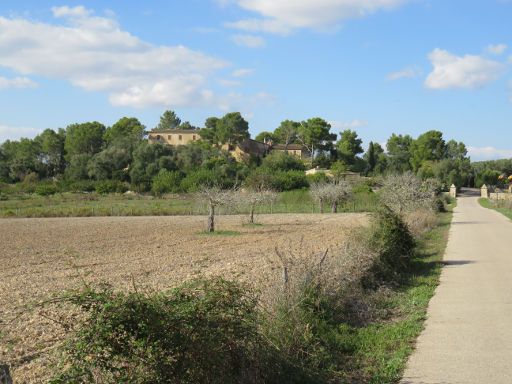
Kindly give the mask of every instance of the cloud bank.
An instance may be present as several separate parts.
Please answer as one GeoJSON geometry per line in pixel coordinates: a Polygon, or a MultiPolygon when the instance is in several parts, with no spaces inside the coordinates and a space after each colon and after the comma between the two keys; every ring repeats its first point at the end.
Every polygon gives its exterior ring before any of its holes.
{"type": "MultiPolygon", "coordinates": [[[[109,17],[94,16],[93,12],[81,6],[77,7],[52,7],[53,17],[64,21],[64,25],[43,23],[25,19],[0,17],[0,66],[10,69],[24,76],[37,75],[48,78],[65,80],[76,86],[89,91],[101,91],[107,93],[111,104],[118,106],[142,107],[151,106],[192,106],[215,103],[216,96],[208,85],[213,75],[219,70],[228,66],[226,62],[183,46],[158,46],[144,41],[122,29],[115,20],[109,17]]],[[[0,80],[0,84],[32,86],[31,81],[25,77],[21,77],[11,80],[0,80]]]]}

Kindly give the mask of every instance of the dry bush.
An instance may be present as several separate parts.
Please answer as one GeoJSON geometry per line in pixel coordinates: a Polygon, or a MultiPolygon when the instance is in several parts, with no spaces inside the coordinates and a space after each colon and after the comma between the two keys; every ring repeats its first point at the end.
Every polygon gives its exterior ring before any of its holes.
{"type": "Polygon", "coordinates": [[[420,209],[434,209],[435,205],[436,191],[436,187],[431,180],[422,181],[411,172],[407,172],[399,175],[389,175],[384,179],[380,194],[381,201],[392,210],[399,215],[400,215],[420,209]]]}
{"type": "Polygon", "coordinates": [[[419,237],[436,226],[437,222],[437,217],[434,211],[427,209],[419,209],[414,211],[405,213],[404,216],[404,220],[408,228],[415,238],[419,237]]]}

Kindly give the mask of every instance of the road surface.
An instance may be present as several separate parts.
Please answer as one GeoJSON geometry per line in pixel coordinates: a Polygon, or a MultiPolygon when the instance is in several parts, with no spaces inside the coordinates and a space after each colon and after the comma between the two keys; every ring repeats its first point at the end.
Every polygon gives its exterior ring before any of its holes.
{"type": "Polygon", "coordinates": [[[430,303],[425,329],[417,340],[416,350],[409,361],[401,384],[512,384],[512,222],[496,211],[483,208],[478,204],[478,196],[463,196],[458,199],[458,205],[454,213],[440,284],[430,303]]]}

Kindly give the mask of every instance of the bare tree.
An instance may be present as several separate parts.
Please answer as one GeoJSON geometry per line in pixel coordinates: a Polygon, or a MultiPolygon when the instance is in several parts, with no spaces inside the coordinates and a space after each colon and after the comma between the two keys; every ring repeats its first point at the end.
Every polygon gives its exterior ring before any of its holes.
{"type": "Polygon", "coordinates": [[[315,182],[310,185],[310,194],[314,201],[317,201],[319,205],[319,209],[320,213],[324,213],[323,204],[325,200],[325,194],[324,192],[326,183],[315,182]]]}
{"type": "Polygon", "coordinates": [[[436,185],[429,180],[423,181],[416,176],[411,172],[407,172],[400,175],[389,175],[383,181],[383,185],[379,193],[382,202],[397,214],[402,215],[408,212],[414,211],[418,209],[433,209],[436,195],[436,185]]]}
{"type": "Polygon", "coordinates": [[[234,199],[234,197],[236,190],[223,190],[218,187],[203,186],[197,194],[198,198],[202,201],[207,201],[208,209],[207,232],[215,232],[215,211],[216,207],[230,204],[234,199]]]}
{"type": "Polygon", "coordinates": [[[320,203],[320,212],[323,213],[323,203],[327,202],[331,204],[331,213],[337,213],[338,205],[347,200],[348,200],[352,193],[351,191],[352,189],[351,185],[345,181],[340,181],[336,183],[313,184],[311,188],[311,193],[314,199],[320,203]]]}
{"type": "Polygon", "coordinates": [[[236,200],[238,200],[238,204],[242,206],[248,206],[249,210],[249,223],[254,225],[254,214],[257,207],[266,203],[270,203],[276,200],[278,195],[275,191],[268,189],[259,189],[255,190],[250,190],[238,192],[236,196],[236,200]]]}

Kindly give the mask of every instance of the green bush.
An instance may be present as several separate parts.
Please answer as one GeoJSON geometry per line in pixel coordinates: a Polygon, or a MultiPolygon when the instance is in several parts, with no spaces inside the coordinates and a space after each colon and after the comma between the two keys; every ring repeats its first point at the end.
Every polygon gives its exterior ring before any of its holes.
{"type": "Polygon", "coordinates": [[[264,158],[262,162],[261,167],[272,171],[289,171],[294,170],[301,171],[305,171],[305,167],[304,163],[301,159],[296,156],[291,155],[283,152],[273,152],[264,158]]]}
{"type": "Polygon", "coordinates": [[[35,193],[41,196],[49,196],[53,195],[58,192],[58,188],[55,184],[51,183],[40,183],[36,186],[35,190],[35,193]]]}
{"type": "Polygon", "coordinates": [[[296,189],[308,188],[309,186],[305,173],[301,171],[278,171],[273,174],[272,183],[271,189],[278,191],[288,191],[296,189]]]}
{"type": "Polygon", "coordinates": [[[105,180],[97,183],[95,189],[97,193],[101,194],[118,193],[122,193],[127,192],[128,188],[126,184],[120,181],[114,180],[105,180]]]}
{"type": "Polygon", "coordinates": [[[325,173],[319,172],[321,173],[318,173],[307,175],[307,180],[309,184],[318,183],[326,183],[330,181],[331,180],[325,173]]]}
{"type": "Polygon", "coordinates": [[[375,251],[378,257],[372,270],[374,277],[378,280],[392,280],[398,275],[406,270],[410,264],[411,259],[414,253],[415,245],[415,241],[407,226],[401,218],[387,207],[384,207],[377,210],[369,231],[368,241],[371,249],[375,251]]]}
{"type": "Polygon", "coordinates": [[[98,183],[98,182],[90,180],[80,180],[82,181],[77,181],[69,183],[67,186],[63,186],[63,187],[72,192],[92,192],[96,191],[96,187],[98,183]]]}
{"type": "Polygon", "coordinates": [[[108,288],[100,290],[89,289],[69,297],[70,301],[80,307],[87,315],[74,335],[66,345],[59,372],[51,383],[89,383],[93,382],[112,383],[216,383],[269,382],[273,380],[263,378],[270,373],[262,366],[261,341],[258,335],[256,311],[257,298],[240,285],[220,279],[194,281],[166,293],[120,293],[108,288]]]}
{"type": "Polygon", "coordinates": [[[152,185],[151,189],[153,194],[160,196],[166,193],[176,193],[180,191],[180,183],[182,179],[181,173],[177,171],[170,171],[163,169],[152,179],[152,185]]]}

